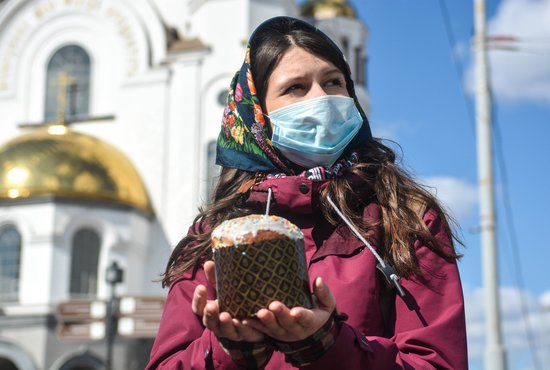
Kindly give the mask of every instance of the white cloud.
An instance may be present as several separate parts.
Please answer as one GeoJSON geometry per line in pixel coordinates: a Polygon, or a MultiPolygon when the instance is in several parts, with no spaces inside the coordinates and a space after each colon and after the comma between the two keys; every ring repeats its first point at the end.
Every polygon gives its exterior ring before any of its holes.
{"type": "MultiPolygon", "coordinates": [[[[500,292],[501,318],[501,330],[504,346],[510,367],[514,369],[521,369],[534,368],[532,361],[532,355],[530,351],[530,342],[526,333],[526,323],[532,338],[536,343],[538,364],[546,364],[550,363],[550,322],[550,311],[539,303],[542,298],[550,294],[548,291],[538,298],[527,292],[510,287],[501,287],[500,292]],[[522,303],[523,301],[528,313],[526,321],[523,310],[522,303]]],[[[485,296],[481,287],[469,292],[465,292],[466,314],[468,337],[469,361],[473,367],[483,362],[485,340],[484,301],[485,296]]]]}
{"type": "MultiPolygon", "coordinates": [[[[505,51],[492,48],[489,54],[493,89],[499,97],[511,101],[528,100],[550,102],[550,0],[502,0],[495,16],[488,23],[488,35],[511,36],[516,37],[520,42],[506,43],[499,43],[499,45],[517,47],[518,51],[505,51]]],[[[471,67],[466,74],[470,90],[473,85],[473,72],[471,67]]]]}
{"type": "Polygon", "coordinates": [[[399,142],[399,136],[414,126],[409,124],[405,124],[402,122],[393,121],[395,122],[370,122],[371,128],[374,136],[378,138],[399,142]]]}
{"type": "Polygon", "coordinates": [[[542,304],[540,305],[549,311],[550,311],[550,291],[547,291],[541,295],[539,303],[542,304]]]}
{"type": "Polygon", "coordinates": [[[476,185],[468,183],[466,180],[450,177],[430,177],[422,179],[424,183],[429,186],[428,190],[432,191],[456,219],[463,219],[473,215],[477,211],[478,197],[478,191],[476,185]]]}

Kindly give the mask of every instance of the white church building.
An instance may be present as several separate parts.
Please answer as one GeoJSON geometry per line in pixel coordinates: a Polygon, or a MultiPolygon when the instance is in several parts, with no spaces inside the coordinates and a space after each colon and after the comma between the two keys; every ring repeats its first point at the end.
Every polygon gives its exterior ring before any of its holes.
{"type": "MultiPolygon", "coordinates": [[[[360,100],[367,112],[369,107],[365,84],[367,30],[346,0],[301,1],[299,6],[294,0],[0,0],[0,370],[105,370],[106,345],[103,333],[94,336],[92,324],[82,336],[64,337],[59,328],[59,305],[64,302],[108,301],[112,291],[106,281],[107,267],[115,261],[125,274],[116,288],[117,296],[150,297],[166,295],[159,281],[173,246],[184,236],[198,209],[206,200],[217,175],[215,147],[229,82],[243,61],[246,42],[255,27],[267,18],[281,14],[301,17],[315,23],[340,45],[352,69],[360,100]]],[[[112,370],[144,369],[154,335],[119,335],[114,340],[112,370]]]]}

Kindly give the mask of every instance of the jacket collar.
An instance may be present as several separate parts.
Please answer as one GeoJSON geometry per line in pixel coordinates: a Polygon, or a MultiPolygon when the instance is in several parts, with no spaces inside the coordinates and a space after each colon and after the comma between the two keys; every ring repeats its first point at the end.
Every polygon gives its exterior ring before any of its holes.
{"type": "MultiPolygon", "coordinates": [[[[314,260],[330,255],[352,255],[361,251],[365,246],[342,221],[336,226],[331,225],[322,215],[319,204],[319,192],[330,180],[315,181],[296,176],[286,176],[288,177],[266,179],[252,188],[247,203],[256,209],[265,211],[268,197],[268,188],[272,190],[270,209],[270,213],[285,217],[302,229],[305,234],[310,234],[318,249],[313,256],[314,260]]],[[[380,221],[380,210],[378,204],[370,201],[363,209],[363,217],[366,222],[374,224],[380,221]]],[[[377,249],[381,242],[380,227],[373,227],[368,233],[368,241],[377,249]]],[[[370,191],[364,186],[355,187],[356,197],[363,202],[370,197],[370,191]]]]}
{"type": "Polygon", "coordinates": [[[286,177],[266,179],[252,188],[250,195],[247,201],[256,208],[265,210],[267,204],[268,190],[270,187],[272,191],[270,207],[270,213],[279,214],[293,213],[301,215],[311,214],[318,210],[319,191],[327,180],[321,181],[315,181],[297,176],[286,176],[286,177]]]}
{"type": "MultiPolygon", "coordinates": [[[[286,176],[279,177],[267,178],[252,187],[247,202],[259,209],[265,210],[268,194],[269,187],[272,191],[271,200],[271,209],[272,213],[283,212],[297,213],[302,215],[319,212],[319,191],[332,180],[328,179],[322,180],[313,180],[300,176],[286,176]]],[[[373,201],[373,195],[372,190],[367,187],[359,176],[352,175],[350,182],[351,187],[354,193],[355,201],[366,206],[373,201]]]]}

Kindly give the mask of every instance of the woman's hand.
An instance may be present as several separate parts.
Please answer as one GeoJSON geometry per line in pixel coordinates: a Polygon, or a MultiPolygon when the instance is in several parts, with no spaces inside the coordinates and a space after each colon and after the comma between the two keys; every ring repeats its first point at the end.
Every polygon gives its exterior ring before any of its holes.
{"type": "Polygon", "coordinates": [[[324,325],[330,317],[336,306],[336,300],[325,283],[318,276],[314,283],[314,295],[316,308],[310,309],[302,307],[295,307],[290,309],[282,303],[278,301],[272,302],[267,309],[262,309],[257,312],[256,319],[247,319],[243,320],[243,326],[253,328],[279,341],[292,342],[304,339],[312,335],[324,325]]]}
{"type": "MultiPolygon", "coordinates": [[[[212,331],[217,338],[226,338],[233,341],[259,342],[264,340],[264,334],[249,326],[244,326],[240,320],[234,319],[228,312],[219,312],[218,300],[208,300],[206,287],[203,285],[198,285],[195,289],[192,301],[192,311],[197,315],[201,317],[205,327],[212,331]]],[[[204,265],[205,274],[210,285],[215,286],[215,265],[213,261],[207,261],[204,265]]]]}

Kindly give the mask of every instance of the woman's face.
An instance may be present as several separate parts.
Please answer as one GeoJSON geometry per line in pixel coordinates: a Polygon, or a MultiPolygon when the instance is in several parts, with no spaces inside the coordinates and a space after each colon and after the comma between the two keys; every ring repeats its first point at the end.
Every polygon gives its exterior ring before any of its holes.
{"type": "Polygon", "coordinates": [[[284,53],[275,69],[272,72],[268,80],[265,102],[266,114],[290,104],[326,95],[334,95],[349,96],[346,86],[345,77],[343,73],[333,64],[310,53],[299,47],[292,47],[284,53]]]}

